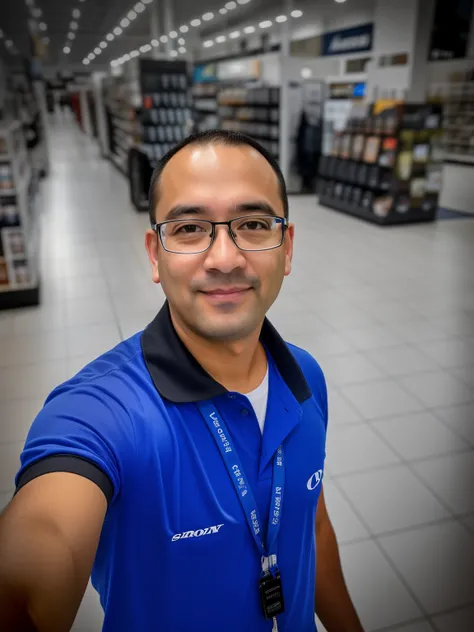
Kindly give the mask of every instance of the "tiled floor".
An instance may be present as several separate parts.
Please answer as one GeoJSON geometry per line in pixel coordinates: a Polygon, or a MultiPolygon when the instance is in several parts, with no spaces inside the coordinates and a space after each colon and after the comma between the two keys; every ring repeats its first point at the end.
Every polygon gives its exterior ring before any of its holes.
{"type": "MultiPolygon", "coordinates": [[[[284,335],[314,354],[327,374],[330,402],[326,495],[329,509],[339,540],[347,581],[367,632],[386,630],[405,632],[473,632],[474,620],[474,220],[444,221],[434,225],[381,229],[318,207],[313,197],[292,198],[291,213],[297,229],[294,270],[270,316],[284,335]]],[[[10,498],[19,454],[31,420],[50,389],[94,357],[147,324],[163,302],[162,292],[151,283],[142,239],[148,218],[131,210],[125,179],[107,162],[98,158],[97,148],[68,123],[55,126],[52,136],[52,175],[42,186],[42,252],[43,306],[0,315],[0,507],[10,498]]],[[[78,632],[99,631],[101,614],[94,592],[88,591],[74,628],[78,632]]]]}

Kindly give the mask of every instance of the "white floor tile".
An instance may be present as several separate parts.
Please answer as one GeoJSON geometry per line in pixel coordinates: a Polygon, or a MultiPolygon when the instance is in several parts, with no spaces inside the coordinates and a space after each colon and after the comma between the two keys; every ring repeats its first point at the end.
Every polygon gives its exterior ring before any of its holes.
{"type": "Polygon", "coordinates": [[[339,426],[356,423],[360,423],[362,419],[361,415],[354,408],[343,395],[342,393],[334,389],[328,388],[328,422],[330,426],[339,426]]]}
{"type": "Polygon", "coordinates": [[[72,628],[72,632],[79,632],[86,629],[89,632],[101,632],[104,617],[102,608],[100,604],[99,598],[97,593],[90,583],[89,583],[87,588],[79,610],[72,628]]]}
{"type": "Polygon", "coordinates": [[[41,398],[34,398],[30,399],[24,398],[5,401],[0,401],[0,421],[1,419],[0,443],[6,443],[25,440],[31,424],[42,407],[44,402],[41,398]]]}
{"type": "Polygon", "coordinates": [[[328,383],[336,387],[342,387],[349,384],[367,382],[383,378],[385,374],[360,353],[353,353],[355,354],[337,356],[324,358],[320,363],[326,377],[328,383]]]}
{"type": "Polygon", "coordinates": [[[63,359],[52,361],[17,367],[4,368],[0,369],[0,401],[6,401],[23,398],[45,399],[50,391],[68,378],[67,360],[63,359]]]}
{"type": "Polygon", "coordinates": [[[113,321],[108,324],[93,324],[84,326],[67,328],[66,333],[66,340],[68,356],[85,355],[95,356],[96,357],[104,353],[118,344],[121,340],[117,325],[113,321]]]}
{"type": "Polygon", "coordinates": [[[374,542],[369,541],[341,546],[340,550],[343,568],[350,593],[361,618],[364,628],[368,632],[415,619],[421,616],[420,610],[374,542]],[[362,569],[371,569],[367,573],[362,569]]]}
{"type": "Polygon", "coordinates": [[[445,408],[438,408],[436,412],[453,430],[464,437],[474,446],[474,403],[457,406],[453,406],[445,408]]]}
{"type": "Polygon", "coordinates": [[[14,492],[13,489],[12,491],[4,492],[0,492],[0,514],[10,502],[13,496],[14,492]]]}
{"type": "Polygon", "coordinates": [[[474,353],[474,338],[467,338],[465,339],[450,339],[434,342],[420,344],[416,345],[418,349],[429,356],[438,363],[438,365],[444,368],[457,367],[462,367],[472,364],[474,353]]]}
{"type": "Polygon", "coordinates": [[[349,400],[365,419],[370,420],[409,413],[421,410],[423,406],[418,400],[408,393],[395,382],[384,380],[370,383],[346,386],[343,390],[345,397],[349,400]]]}
{"type": "Polygon", "coordinates": [[[366,358],[381,369],[385,375],[393,377],[400,376],[405,376],[414,373],[436,369],[437,365],[433,360],[416,349],[407,345],[371,350],[365,352],[366,358]]]}
{"type": "Polygon", "coordinates": [[[473,605],[452,612],[434,617],[433,620],[439,632],[471,632],[474,628],[474,605],[473,605]]]}
{"type": "Polygon", "coordinates": [[[427,411],[374,422],[373,427],[381,434],[397,453],[407,460],[414,460],[436,455],[440,455],[466,449],[469,444],[452,432],[432,414],[427,411]]]}
{"type": "Polygon", "coordinates": [[[438,370],[431,372],[415,374],[404,378],[400,378],[400,382],[404,387],[416,397],[420,399],[426,407],[431,408],[461,404],[474,401],[474,387],[468,386],[445,371],[438,370]]]}
{"type": "Polygon", "coordinates": [[[339,484],[355,505],[373,534],[379,534],[393,530],[403,529],[446,518],[450,515],[423,484],[410,472],[406,466],[395,466],[382,471],[378,471],[376,476],[371,472],[344,477],[339,480],[339,484]]]}
{"type": "Polygon", "coordinates": [[[362,425],[352,426],[328,430],[326,467],[331,477],[349,474],[398,463],[399,459],[373,432],[366,424],[362,425]]]}
{"type": "Polygon", "coordinates": [[[5,444],[0,444],[0,493],[6,493],[15,488],[14,482],[14,478],[20,467],[20,455],[23,449],[24,441],[5,444]]]}
{"type": "Polygon", "coordinates": [[[407,625],[402,625],[404,626],[394,628],[390,628],[389,632],[433,632],[433,629],[428,622],[423,620],[415,623],[411,623],[407,625]]]}
{"type": "Polygon", "coordinates": [[[354,512],[347,501],[332,481],[324,481],[324,496],[330,519],[334,528],[338,542],[342,544],[369,537],[368,531],[354,512]]]}
{"type": "Polygon", "coordinates": [[[473,598],[472,587],[474,583],[474,539],[456,522],[450,522],[421,528],[380,538],[380,543],[401,573],[428,613],[435,613],[472,602],[473,598]]]}
{"type": "Polygon", "coordinates": [[[401,342],[400,338],[386,327],[382,325],[376,325],[368,327],[345,330],[342,335],[360,351],[365,351],[369,350],[395,346],[401,342]]]}
{"type": "Polygon", "coordinates": [[[474,479],[474,452],[459,454],[453,454],[414,464],[414,468],[427,484],[429,488],[449,506],[454,513],[461,514],[474,512],[474,495],[472,491],[472,483],[474,479]]]}

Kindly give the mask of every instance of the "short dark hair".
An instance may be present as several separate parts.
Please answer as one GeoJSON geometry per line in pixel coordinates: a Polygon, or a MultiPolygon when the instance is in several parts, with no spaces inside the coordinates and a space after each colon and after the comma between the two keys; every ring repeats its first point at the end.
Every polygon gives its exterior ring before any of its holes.
{"type": "Polygon", "coordinates": [[[261,154],[271,166],[277,177],[279,185],[281,198],[283,203],[284,213],[285,217],[288,218],[289,212],[288,195],[285,180],[277,161],[270,152],[265,149],[259,142],[248,136],[240,133],[229,131],[216,129],[192,134],[171,149],[158,163],[152,175],[149,193],[149,213],[151,225],[155,223],[155,209],[158,201],[157,188],[161,175],[164,169],[173,156],[177,154],[180,150],[190,145],[200,145],[219,144],[232,147],[247,145],[253,148],[261,154]]]}

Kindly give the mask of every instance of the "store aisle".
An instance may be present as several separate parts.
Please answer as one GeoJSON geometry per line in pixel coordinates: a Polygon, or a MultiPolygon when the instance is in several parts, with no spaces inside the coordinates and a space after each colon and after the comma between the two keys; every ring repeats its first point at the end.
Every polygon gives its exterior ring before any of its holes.
{"type": "MultiPolygon", "coordinates": [[[[316,206],[313,196],[291,199],[291,216],[297,231],[294,271],[270,317],[287,339],[310,350],[321,364],[328,380],[330,403],[328,454],[325,484],[328,507],[338,536],[346,577],[367,631],[385,630],[412,632],[467,632],[474,628],[474,494],[474,274],[474,220],[447,220],[434,225],[381,229],[316,206]]],[[[42,185],[41,252],[43,296],[42,307],[0,314],[0,508],[11,498],[19,454],[28,429],[49,390],[83,366],[86,362],[144,326],[164,302],[162,292],[152,284],[142,240],[148,217],[131,209],[125,178],[109,163],[99,158],[97,148],[66,120],[52,127],[52,174],[42,185]]],[[[101,615],[95,594],[89,590],[74,629],[88,632],[99,631],[101,615]]]]}

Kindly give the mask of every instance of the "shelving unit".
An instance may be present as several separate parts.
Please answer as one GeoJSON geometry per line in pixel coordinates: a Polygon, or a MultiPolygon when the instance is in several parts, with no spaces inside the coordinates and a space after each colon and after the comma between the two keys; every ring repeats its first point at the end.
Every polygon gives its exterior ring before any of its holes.
{"type": "Polygon", "coordinates": [[[195,124],[195,130],[201,132],[218,128],[219,124],[218,107],[218,83],[197,83],[192,87],[194,116],[195,124]]]}
{"type": "Polygon", "coordinates": [[[444,107],[443,121],[444,135],[443,146],[446,153],[445,160],[451,162],[474,163],[474,81],[453,81],[448,83],[434,84],[431,88],[430,93],[431,99],[440,101],[444,107]]]}
{"type": "Polygon", "coordinates": [[[227,87],[220,91],[218,97],[220,128],[226,130],[244,133],[256,139],[271,153],[278,159],[279,155],[279,129],[280,107],[280,89],[276,87],[227,87]]]}
{"type": "Polygon", "coordinates": [[[444,153],[442,149],[441,106],[432,104],[427,105],[392,103],[374,103],[366,119],[354,118],[349,120],[346,130],[335,135],[331,155],[322,156],[320,163],[320,177],[318,184],[319,202],[336,210],[342,211],[381,225],[413,222],[432,221],[436,218],[441,182],[444,153]]]}
{"type": "Polygon", "coordinates": [[[35,208],[37,181],[27,150],[21,121],[0,124],[0,309],[33,305],[37,305],[39,301],[38,253],[39,241],[35,208]]]}

